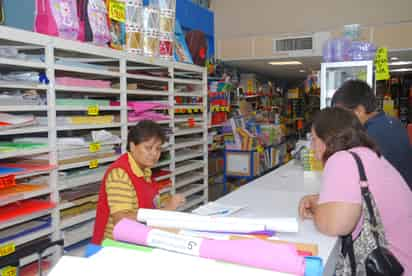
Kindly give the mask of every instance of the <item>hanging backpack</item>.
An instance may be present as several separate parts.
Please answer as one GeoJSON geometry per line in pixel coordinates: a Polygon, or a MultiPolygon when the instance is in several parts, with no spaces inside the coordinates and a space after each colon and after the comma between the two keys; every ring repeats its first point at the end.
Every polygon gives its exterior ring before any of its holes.
{"type": "MultiPolygon", "coordinates": [[[[108,26],[107,17],[107,11],[106,6],[104,0],[87,0],[87,17],[86,22],[88,22],[91,30],[92,36],[91,40],[94,44],[101,45],[106,45],[110,40],[110,34],[108,26]]],[[[85,31],[86,37],[86,41],[88,39],[87,34],[88,34],[87,29],[87,23],[86,26],[85,31]]]]}
{"type": "Polygon", "coordinates": [[[79,24],[77,14],[77,5],[76,0],[36,0],[35,25],[35,31],[41,33],[49,35],[58,36],[67,39],[76,40],[78,36],[79,28],[79,24]]]}
{"type": "Polygon", "coordinates": [[[79,21],[79,27],[78,40],[81,41],[93,41],[93,35],[87,13],[87,9],[89,0],[77,0],[78,15],[79,21]]]}
{"type": "Polygon", "coordinates": [[[194,30],[187,32],[187,33],[185,37],[186,43],[188,47],[193,60],[193,63],[201,66],[205,66],[207,50],[207,42],[205,34],[201,31],[195,30],[194,30]]]}

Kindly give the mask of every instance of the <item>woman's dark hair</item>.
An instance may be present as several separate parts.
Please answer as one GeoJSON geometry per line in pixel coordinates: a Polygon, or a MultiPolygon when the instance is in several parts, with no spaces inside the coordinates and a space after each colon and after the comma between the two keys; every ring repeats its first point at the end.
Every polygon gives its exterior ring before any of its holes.
{"type": "Polygon", "coordinates": [[[127,149],[129,152],[130,148],[130,143],[133,143],[132,142],[136,145],[149,140],[153,138],[159,138],[163,144],[166,140],[166,137],[164,131],[160,125],[153,121],[149,120],[143,120],[129,130],[127,142],[127,149]]]}
{"type": "Polygon", "coordinates": [[[361,105],[365,108],[367,114],[375,111],[377,106],[377,101],[374,93],[372,89],[366,82],[359,80],[349,80],[344,83],[341,87],[337,89],[332,99],[332,106],[341,105],[344,107],[352,110],[361,105]]]}
{"type": "Polygon", "coordinates": [[[370,149],[380,156],[380,153],[373,141],[368,137],[364,128],[354,113],[345,109],[337,107],[327,108],[320,111],[315,118],[312,126],[316,134],[326,145],[326,149],[322,159],[324,164],[330,156],[339,151],[348,150],[355,147],[366,147],[370,149]]]}

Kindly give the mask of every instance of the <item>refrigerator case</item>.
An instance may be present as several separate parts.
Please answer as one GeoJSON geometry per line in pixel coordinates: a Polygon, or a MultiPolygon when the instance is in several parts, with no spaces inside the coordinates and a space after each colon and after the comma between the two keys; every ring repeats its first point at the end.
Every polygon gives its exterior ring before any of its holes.
{"type": "Polygon", "coordinates": [[[370,61],[354,61],[342,62],[322,63],[321,66],[321,109],[331,106],[331,101],[333,96],[335,92],[345,81],[353,79],[360,79],[366,81],[373,88],[373,60],[370,61]]]}

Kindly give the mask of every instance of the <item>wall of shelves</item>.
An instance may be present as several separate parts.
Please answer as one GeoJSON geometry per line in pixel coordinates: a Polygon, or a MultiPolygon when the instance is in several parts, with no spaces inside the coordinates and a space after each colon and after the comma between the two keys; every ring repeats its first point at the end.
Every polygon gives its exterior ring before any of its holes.
{"type": "MultiPolygon", "coordinates": [[[[158,177],[158,181],[170,179],[172,185],[161,190],[164,197],[180,192],[187,196],[187,203],[179,210],[186,211],[208,201],[207,94],[207,73],[203,67],[142,57],[110,49],[0,26],[0,47],[18,49],[18,56],[0,57],[0,75],[15,71],[45,73],[49,83],[39,83],[35,81],[0,80],[0,96],[9,91],[33,91],[45,101],[40,105],[0,104],[0,112],[15,115],[34,115],[39,122],[17,128],[0,129],[0,142],[12,142],[17,138],[32,139],[43,142],[42,147],[11,151],[0,150],[0,167],[7,163],[37,163],[49,167],[17,174],[16,179],[17,185],[28,182],[47,184],[45,189],[0,197],[0,211],[7,204],[14,204],[18,201],[31,198],[54,203],[54,207],[0,221],[0,238],[7,236],[7,229],[42,218],[51,220],[48,227],[7,241],[19,245],[47,236],[55,240],[68,237],[65,246],[71,246],[90,238],[95,213],[92,201],[84,203],[79,195],[84,189],[89,196],[99,192],[91,189],[98,186],[108,165],[126,150],[126,145],[128,129],[137,123],[128,116],[131,108],[127,103],[134,101],[141,103],[149,101],[165,103],[166,107],[151,110],[170,118],[158,122],[169,129],[167,145],[163,148],[162,159],[153,171],[164,170],[158,177]],[[106,87],[62,83],[62,77],[109,83],[106,87]],[[111,142],[94,139],[102,129],[118,139],[111,142]],[[68,145],[61,141],[83,138],[81,145],[68,145]],[[181,108],[191,108],[197,111],[192,114],[181,114],[175,111],[181,108]],[[70,105],[62,105],[61,100],[77,99],[70,105]],[[95,100],[101,103],[89,105],[87,100],[95,100]],[[116,106],[102,102],[107,101],[117,102],[116,106]],[[188,99],[183,103],[179,102],[182,97],[188,99]],[[62,214],[69,209],[69,215],[62,214]]],[[[52,249],[52,257],[59,257],[61,250],[52,249]]],[[[35,260],[26,257],[20,264],[35,260]]],[[[0,177],[7,175],[0,172],[0,177]]]]}

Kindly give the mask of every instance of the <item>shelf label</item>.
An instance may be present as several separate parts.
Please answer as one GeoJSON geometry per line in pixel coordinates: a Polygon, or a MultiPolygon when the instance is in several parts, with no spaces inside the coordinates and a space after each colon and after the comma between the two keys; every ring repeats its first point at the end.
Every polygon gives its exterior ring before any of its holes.
{"type": "Polygon", "coordinates": [[[264,151],[264,150],[263,146],[259,145],[258,147],[257,145],[257,152],[259,153],[263,153],[264,151]]]}
{"type": "Polygon", "coordinates": [[[388,80],[390,77],[388,63],[388,49],[386,48],[379,48],[377,51],[375,59],[375,72],[376,80],[388,80]]]}
{"type": "Polygon", "coordinates": [[[99,151],[101,147],[101,144],[96,142],[97,143],[91,143],[89,146],[89,151],[92,153],[99,151]]]}
{"type": "Polygon", "coordinates": [[[110,0],[109,5],[109,17],[114,20],[121,22],[125,22],[126,18],[125,11],[125,4],[126,3],[115,0],[110,0]]]}
{"type": "MultiPolygon", "coordinates": [[[[0,177],[0,189],[8,188],[11,187],[16,186],[15,175],[5,175],[7,176],[0,177]]],[[[1,251],[1,246],[0,249],[1,251]]],[[[1,257],[1,253],[0,255],[1,257]]]]}
{"type": "Polygon", "coordinates": [[[10,243],[2,245],[0,247],[0,257],[2,257],[10,254],[14,252],[15,252],[15,244],[13,243],[10,243]]]}
{"type": "Polygon", "coordinates": [[[90,105],[92,106],[88,106],[88,115],[91,116],[97,116],[99,113],[99,106],[97,105],[90,105]]]}
{"type": "Polygon", "coordinates": [[[99,167],[98,166],[98,161],[96,158],[95,160],[91,160],[89,163],[89,168],[92,169],[99,167]]]}
{"type": "Polygon", "coordinates": [[[196,123],[194,118],[189,118],[187,121],[189,127],[195,127],[196,123]]]}
{"type": "Polygon", "coordinates": [[[6,267],[2,270],[1,271],[1,276],[16,276],[17,274],[17,268],[12,266],[8,266],[6,267]]]}

